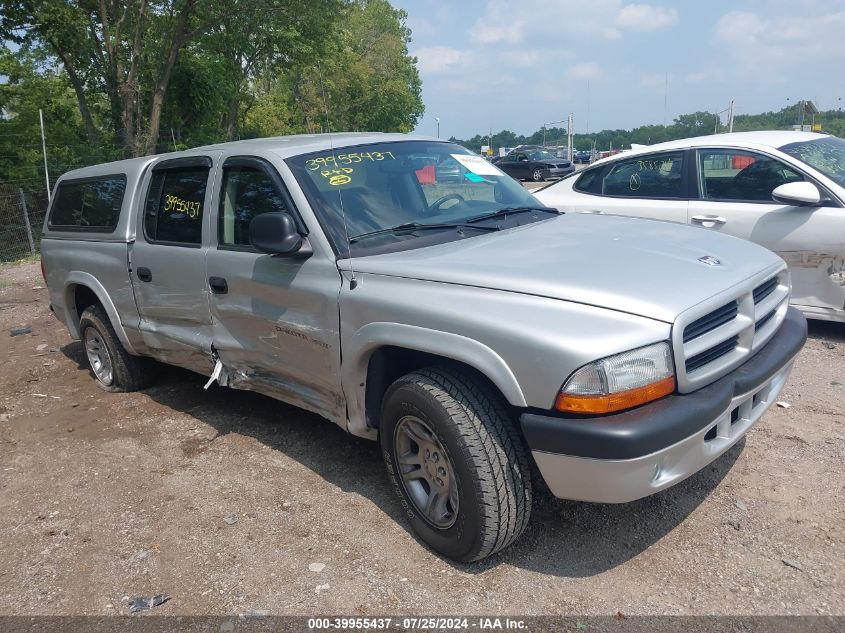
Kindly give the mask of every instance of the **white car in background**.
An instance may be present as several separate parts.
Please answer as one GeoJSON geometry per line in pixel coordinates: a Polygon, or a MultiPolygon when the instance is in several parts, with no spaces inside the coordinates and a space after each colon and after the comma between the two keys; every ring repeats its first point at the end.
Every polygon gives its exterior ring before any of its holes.
{"type": "Polygon", "coordinates": [[[808,318],[845,322],[845,140],[828,135],[788,131],[762,131],[724,134],[684,139],[641,148],[599,161],[585,170],[534,193],[544,204],[564,211],[624,215],[686,223],[756,242],[779,254],[788,264],[792,282],[792,304],[801,309],[808,318]]]}

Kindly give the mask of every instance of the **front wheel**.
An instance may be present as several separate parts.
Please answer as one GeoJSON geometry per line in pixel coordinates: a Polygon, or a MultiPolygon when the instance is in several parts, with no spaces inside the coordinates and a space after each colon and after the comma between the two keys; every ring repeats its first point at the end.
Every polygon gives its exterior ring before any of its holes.
{"type": "Polygon", "coordinates": [[[535,182],[541,182],[545,180],[545,174],[543,169],[537,168],[532,171],[532,180],[535,182]]]}
{"type": "Polygon", "coordinates": [[[505,548],[522,534],[530,516],[532,491],[527,452],[513,423],[496,395],[464,372],[447,368],[430,368],[413,372],[399,379],[389,388],[383,403],[380,430],[381,447],[389,477],[417,534],[431,547],[445,556],[461,561],[477,561],[505,548]]]}

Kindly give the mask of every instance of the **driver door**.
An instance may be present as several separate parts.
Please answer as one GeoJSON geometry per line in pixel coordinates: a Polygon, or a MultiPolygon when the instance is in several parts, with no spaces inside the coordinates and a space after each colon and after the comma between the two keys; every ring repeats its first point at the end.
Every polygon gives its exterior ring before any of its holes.
{"type": "Polygon", "coordinates": [[[752,241],[774,251],[788,263],[793,286],[792,303],[801,306],[842,310],[845,303],[845,287],[829,273],[835,261],[845,259],[845,237],[841,229],[845,210],[832,206],[793,206],[772,201],[771,193],[776,187],[789,182],[808,180],[801,172],[777,159],[760,153],[734,148],[697,149],[696,171],[700,199],[691,200],[688,209],[688,220],[690,224],[752,241]]]}
{"type": "Polygon", "coordinates": [[[211,313],[214,349],[227,372],[230,387],[259,391],[337,421],[345,415],[344,399],[339,387],[340,364],[337,301],[341,280],[334,260],[317,253],[309,257],[275,256],[259,252],[250,243],[249,226],[252,219],[261,213],[278,212],[290,214],[298,224],[302,223],[281,177],[275,167],[264,159],[251,156],[233,156],[225,160],[210,224],[213,246],[208,250],[206,271],[211,313]]]}
{"type": "Polygon", "coordinates": [[[520,152],[516,154],[514,166],[514,177],[520,179],[526,179],[530,177],[530,161],[528,157],[525,153],[520,152]]]}

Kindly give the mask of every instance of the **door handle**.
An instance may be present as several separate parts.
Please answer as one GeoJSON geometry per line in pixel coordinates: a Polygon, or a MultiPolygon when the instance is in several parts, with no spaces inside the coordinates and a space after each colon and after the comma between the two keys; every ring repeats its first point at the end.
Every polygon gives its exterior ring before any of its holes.
{"type": "Polygon", "coordinates": [[[211,289],[214,294],[226,294],[228,291],[228,285],[226,279],[220,277],[216,277],[212,276],[214,277],[209,277],[209,285],[211,289]]]}
{"type": "Polygon", "coordinates": [[[145,267],[138,267],[137,270],[137,276],[140,281],[145,282],[152,282],[152,273],[150,269],[145,267]]]}
{"type": "Polygon", "coordinates": [[[707,226],[724,225],[727,221],[727,219],[721,216],[711,215],[698,215],[690,217],[693,223],[704,225],[702,226],[707,226]]]}

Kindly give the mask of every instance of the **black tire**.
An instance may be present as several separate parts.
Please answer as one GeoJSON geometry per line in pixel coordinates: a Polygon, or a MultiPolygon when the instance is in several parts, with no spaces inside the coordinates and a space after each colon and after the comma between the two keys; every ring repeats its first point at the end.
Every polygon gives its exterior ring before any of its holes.
{"type": "Polygon", "coordinates": [[[532,501],[532,489],[528,455],[521,437],[499,398],[491,390],[460,370],[438,367],[415,371],[400,378],[388,389],[383,402],[380,429],[380,443],[389,478],[416,533],[433,549],[450,558],[464,562],[481,560],[507,547],[521,535],[529,520],[532,501]],[[397,438],[403,432],[396,430],[412,419],[421,421],[430,428],[444,449],[457,485],[457,508],[450,526],[436,526],[428,519],[410,495],[397,454],[397,438]]]}
{"type": "Polygon", "coordinates": [[[546,180],[546,173],[543,169],[539,168],[535,168],[532,172],[532,180],[535,182],[541,182],[546,180]]]}
{"type": "Polygon", "coordinates": [[[110,392],[129,392],[141,390],[152,383],[153,376],[150,359],[132,355],[126,351],[116,334],[104,309],[98,305],[92,305],[84,310],[80,319],[79,332],[85,354],[96,382],[103,389],[110,392]],[[101,349],[107,355],[111,367],[110,378],[101,378],[93,365],[92,356],[87,346],[90,337],[97,341],[101,349]]]}

